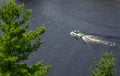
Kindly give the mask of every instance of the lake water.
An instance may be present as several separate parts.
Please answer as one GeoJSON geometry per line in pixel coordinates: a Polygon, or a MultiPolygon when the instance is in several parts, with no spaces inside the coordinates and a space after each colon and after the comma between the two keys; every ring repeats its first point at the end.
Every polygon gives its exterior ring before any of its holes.
{"type": "Polygon", "coordinates": [[[25,2],[25,9],[31,8],[33,11],[32,10],[31,20],[31,24],[30,29],[34,29],[38,27],[42,24],[45,24],[46,30],[46,31],[41,37],[42,40],[45,40],[45,42],[38,51],[33,53],[30,55],[30,59],[27,61],[28,65],[31,65],[39,61],[39,60],[43,60],[45,64],[51,64],[53,67],[51,71],[46,75],[49,76],[90,76],[90,72],[89,71],[90,65],[92,65],[95,56],[98,60],[99,60],[103,51],[113,51],[117,59],[116,70],[117,68],[117,75],[115,76],[120,76],[120,46],[119,48],[120,40],[120,0],[18,0],[18,3],[23,2],[21,1],[25,2]],[[77,29],[84,33],[88,35],[92,35],[101,39],[108,41],[114,42],[118,45],[116,46],[110,46],[101,44],[97,44],[93,42],[86,43],[83,39],[81,39],[77,40],[70,36],[69,32],[75,29],[77,29]]]}

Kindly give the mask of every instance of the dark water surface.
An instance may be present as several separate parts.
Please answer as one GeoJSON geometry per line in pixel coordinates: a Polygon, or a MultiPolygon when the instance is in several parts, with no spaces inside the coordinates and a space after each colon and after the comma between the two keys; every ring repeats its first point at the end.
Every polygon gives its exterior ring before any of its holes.
{"type": "Polygon", "coordinates": [[[112,50],[117,58],[117,62],[116,66],[117,70],[117,75],[115,76],[120,76],[120,48],[116,46],[116,47],[105,46],[97,45],[91,46],[91,44],[87,44],[81,39],[77,40],[73,38],[69,35],[70,30],[78,29],[87,34],[99,35],[99,36],[105,38],[103,37],[107,36],[106,39],[111,39],[116,42],[119,42],[120,34],[120,0],[18,0],[18,4],[19,3],[23,1],[25,2],[25,7],[26,9],[30,8],[33,10],[31,18],[31,24],[30,29],[34,29],[38,27],[42,24],[44,24],[47,29],[46,31],[41,37],[45,42],[38,51],[30,55],[30,59],[26,62],[30,65],[31,65],[39,61],[39,60],[43,60],[45,64],[51,64],[53,67],[51,71],[46,75],[49,76],[90,76],[89,68],[92,63],[94,59],[94,57],[100,58],[100,55],[102,51],[108,50],[112,50]]]}

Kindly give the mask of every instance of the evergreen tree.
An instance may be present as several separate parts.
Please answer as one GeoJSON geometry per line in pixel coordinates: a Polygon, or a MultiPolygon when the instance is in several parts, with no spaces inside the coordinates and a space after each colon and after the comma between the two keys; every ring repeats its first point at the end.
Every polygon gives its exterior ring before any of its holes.
{"type": "Polygon", "coordinates": [[[30,30],[31,31],[26,31],[29,27],[30,23],[29,19],[31,14],[31,9],[29,9],[23,13],[24,4],[16,5],[16,1],[14,0],[3,0],[2,7],[1,5],[0,12],[0,46],[0,75],[7,76],[43,76],[50,70],[51,66],[49,65],[43,66],[43,65],[42,61],[41,61],[37,63],[32,66],[27,66],[27,64],[21,62],[27,59],[28,59],[29,54],[30,54],[38,49],[43,42],[43,41],[39,39],[37,41],[38,36],[39,36],[45,32],[45,28],[46,27],[42,26],[38,28],[34,31],[30,30]]]}
{"type": "Polygon", "coordinates": [[[104,52],[102,55],[102,57],[101,62],[100,60],[97,64],[95,60],[95,64],[94,62],[95,66],[94,70],[91,70],[91,76],[115,76],[115,70],[113,70],[114,65],[115,67],[116,59],[112,52],[104,52]]]}

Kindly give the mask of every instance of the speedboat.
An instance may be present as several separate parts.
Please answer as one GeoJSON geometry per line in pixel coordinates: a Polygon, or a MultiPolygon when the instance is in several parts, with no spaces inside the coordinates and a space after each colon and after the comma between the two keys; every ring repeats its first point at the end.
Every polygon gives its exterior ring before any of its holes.
{"type": "Polygon", "coordinates": [[[70,34],[72,37],[79,38],[84,36],[85,35],[78,30],[74,30],[70,32],[70,34]]]}

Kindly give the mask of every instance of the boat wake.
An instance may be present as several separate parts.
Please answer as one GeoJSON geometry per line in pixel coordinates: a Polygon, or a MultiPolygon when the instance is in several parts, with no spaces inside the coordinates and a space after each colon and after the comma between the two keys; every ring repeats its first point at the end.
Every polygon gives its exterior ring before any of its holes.
{"type": "Polygon", "coordinates": [[[81,38],[87,43],[97,44],[101,45],[112,46],[120,46],[120,44],[117,42],[120,41],[119,39],[120,39],[120,37],[118,40],[117,38],[110,36],[104,36],[90,35],[85,35],[81,38]],[[108,37],[109,37],[109,38],[108,39],[108,37]],[[110,38],[111,38],[111,39],[110,40],[110,38]]]}

